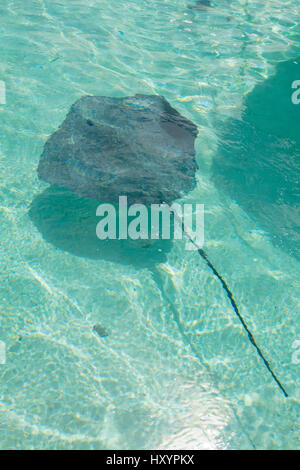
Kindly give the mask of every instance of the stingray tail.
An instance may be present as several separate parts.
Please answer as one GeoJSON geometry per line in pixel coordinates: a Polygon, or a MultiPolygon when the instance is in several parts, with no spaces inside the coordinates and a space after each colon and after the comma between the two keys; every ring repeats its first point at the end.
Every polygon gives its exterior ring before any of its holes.
{"type": "Polygon", "coordinates": [[[183,232],[189,240],[193,243],[196,248],[198,253],[221,283],[222,286],[232,306],[235,313],[247,334],[248,337],[251,343],[255,348],[258,354],[263,361],[265,366],[269,372],[279,388],[285,397],[288,397],[288,394],[284,387],[276,375],[273,371],[268,361],[265,357],[262,351],[258,345],[245,320],[240,312],[236,302],[230,289],[228,285],[221,275],[217,270],[213,264],[209,259],[205,251],[197,245],[197,244],[186,231],[183,223],[181,219],[173,212],[181,224],[183,232]]]}
{"type": "Polygon", "coordinates": [[[259,356],[260,356],[269,372],[276,383],[286,398],[288,394],[285,389],[276,375],[273,371],[268,361],[265,357],[260,348],[257,344],[253,335],[249,329],[244,319],[239,310],[236,302],[231,291],[228,286],[226,282],[216,269],[209,259],[205,251],[199,248],[196,248],[199,254],[205,261],[214,274],[220,281],[224,290],[225,290],[226,294],[229,299],[234,311],[247,334],[250,341],[255,348],[259,356]]]}

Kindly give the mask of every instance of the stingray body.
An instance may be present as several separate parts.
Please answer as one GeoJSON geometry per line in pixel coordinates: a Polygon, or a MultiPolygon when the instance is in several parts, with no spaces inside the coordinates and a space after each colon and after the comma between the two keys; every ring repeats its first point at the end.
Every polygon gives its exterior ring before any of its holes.
{"type": "Polygon", "coordinates": [[[127,195],[129,203],[170,203],[195,187],[196,168],[194,142],[197,135],[197,127],[190,121],[181,115],[169,104],[165,98],[157,95],[136,95],[131,97],[117,98],[98,96],[85,96],[73,104],[63,124],[47,141],[39,163],[38,172],[40,178],[51,184],[71,190],[82,196],[104,202],[117,203],[120,195],[127,195]]]}
{"type": "Polygon", "coordinates": [[[297,98],[300,94],[298,90],[300,85],[300,59],[283,62],[277,65],[276,72],[271,78],[258,84],[250,94],[246,97],[244,109],[240,119],[230,119],[220,130],[219,149],[213,163],[213,177],[218,188],[223,189],[254,218],[260,228],[266,229],[270,234],[274,243],[299,258],[300,238],[299,194],[300,172],[300,134],[299,130],[300,108],[297,98]]]}

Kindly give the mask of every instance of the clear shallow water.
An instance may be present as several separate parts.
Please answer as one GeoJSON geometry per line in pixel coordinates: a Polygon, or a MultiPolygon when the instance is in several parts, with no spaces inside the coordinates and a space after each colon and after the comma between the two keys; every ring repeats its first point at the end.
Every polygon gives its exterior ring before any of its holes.
{"type": "Polygon", "coordinates": [[[246,96],[254,87],[272,75],[278,62],[299,57],[299,6],[296,0],[287,2],[283,12],[281,2],[214,2],[214,8],[204,11],[193,11],[187,7],[192,1],[137,2],[75,1],[2,1],[0,41],[0,79],[6,82],[7,104],[0,107],[0,182],[1,249],[0,340],[7,344],[6,365],[0,365],[0,448],[254,448],[297,448],[299,444],[299,364],[292,363],[293,343],[299,338],[299,263],[288,247],[272,244],[272,236],[231,196],[216,186],[212,173],[213,162],[219,150],[217,128],[241,115],[246,96]],[[137,93],[161,93],[180,112],[199,126],[197,143],[198,187],[186,199],[206,204],[206,251],[229,284],[256,339],[289,393],[288,400],[281,395],[245,335],[219,283],[195,253],[184,250],[184,242],[175,242],[163,261],[154,268],[147,250],[139,255],[141,263],[116,258],[96,259],[60,249],[44,238],[28,214],[32,201],[49,186],[37,180],[36,168],[45,141],[63,120],[71,104],[84,94],[122,96],[137,93]],[[110,333],[102,340],[92,332],[93,324],[100,322],[110,333]]]}

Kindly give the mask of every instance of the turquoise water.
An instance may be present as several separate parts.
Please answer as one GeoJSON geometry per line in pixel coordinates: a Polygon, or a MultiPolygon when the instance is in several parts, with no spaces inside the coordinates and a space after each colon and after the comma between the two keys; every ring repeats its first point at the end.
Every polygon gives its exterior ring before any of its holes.
{"type": "MultiPolygon", "coordinates": [[[[240,449],[294,449],[299,447],[299,361],[295,360],[295,342],[300,340],[299,323],[299,263],[294,242],[292,248],[282,237],[277,244],[277,224],[265,223],[241,201],[239,191],[233,193],[218,185],[214,167],[221,153],[219,130],[231,128],[230,123],[241,118],[248,97],[255,88],[276,74],[278,63],[299,58],[300,14],[298,0],[286,1],[284,10],[280,1],[214,1],[211,9],[191,10],[192,0],[148,1],[82,1],[3,0],[1,4],[0,51],[0,79],[6,83],[6,105],[0,105],[0,215],[1,219],[0,250],[1,291],[0,296],[0,340],[6,344],[6,363],[0,365],[0,448],[86,449],[179,448],[240,449]],[[155,262],[145,247],[137,250],[138,255],[128,256],[128,246],[113,255],[93,257],[93,249],[78,257],[78,242],[63,224],[61,245],[54,244],[29,213],[33,203],[49,186],[38,180],[36,169],[46,140],[60,125],[73,102],[86,93],[118,97],[137,93],[161,94],[182,114],[197,124],[199,131],[196,146],[198,167],[197,188],[185,199],[205,204],[205,250],[228,283],[252,332],[289,394],[287,400],[279,391],[245,334],[219,282],[197,254],[184,250],[184,241],[175,241],[155,262]],[[101,338],[92,331],[99,322],[110,335],[101,338]]],[[[247,160],[242,170],[247,174],[247,160]]],[[[279,172],[285,177],[283,165],[279,172]]]]}

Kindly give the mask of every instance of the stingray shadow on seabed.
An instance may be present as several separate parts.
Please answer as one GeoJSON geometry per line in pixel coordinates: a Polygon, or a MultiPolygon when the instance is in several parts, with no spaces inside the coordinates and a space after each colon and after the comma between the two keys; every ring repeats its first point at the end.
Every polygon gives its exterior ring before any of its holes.
{"type": "MultiPolygon", "coordinates": [[[[97,237],[96,228],[100,218],[95,214],[100,202],[90,199],[80,197],[70,191],[51,186],[35,197],[32,202],[29,211],[30,218],[45,240],[57,248],[77,256],[93,259],[100,259],[127,265],[132,265],[138,268],[150,268],[166,261],[166,256],[172,246],[172,240],[133,240],[129,238],[124,240],[112,239],[101,240],[97,237]]],[[[115,205],[118,219],[118,209],[115,205]]]]}

